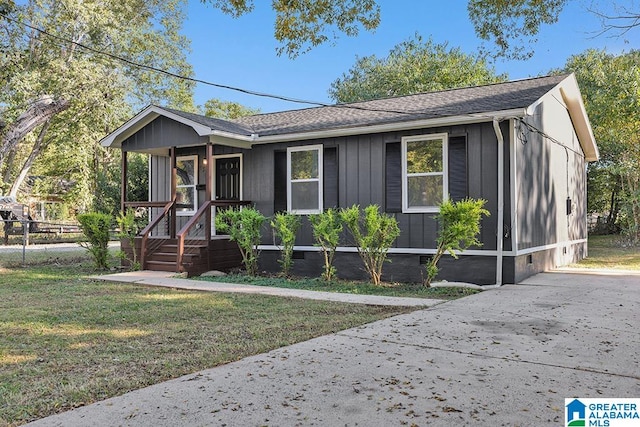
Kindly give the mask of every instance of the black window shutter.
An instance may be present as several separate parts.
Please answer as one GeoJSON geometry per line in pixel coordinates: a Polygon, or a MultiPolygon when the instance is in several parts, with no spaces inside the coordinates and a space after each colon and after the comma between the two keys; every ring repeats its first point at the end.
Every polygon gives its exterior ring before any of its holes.
{"type": "Polygon", "coordinates": [[[274,151],[274,213],[286,211],[287,209],[287,155],[286,151],[274,151]]]}
{"type": "Polygon", "coordinates": [[[462,200],[468,197],[467,159],[467,150],[466,137],[462,136],[463,137],[451,137],[449,140],[448,157],[449,169],[449,196],[452,201],[457,201],[462,200]]]}
{"type": "Polygon", "coordinates": [[[395,142],[386,144],[385,151],[385,184],[386,188],[385,195],[385,211],[391,213],[402,211],[402,181],[401,148],[401,142],[395,142]]]}
{"type": "Polygon", "coordinates": [[[323,185],[324,209],[333,208],[338,207],[338,170],[337,147],[328,147],[324,149],[323,156],[323,178],[324,182],[323,185]]]}

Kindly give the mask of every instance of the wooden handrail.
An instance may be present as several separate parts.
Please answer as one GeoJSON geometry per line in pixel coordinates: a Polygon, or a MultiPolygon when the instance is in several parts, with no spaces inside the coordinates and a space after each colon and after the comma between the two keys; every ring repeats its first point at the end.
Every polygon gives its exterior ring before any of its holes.
{"type": "MultiPolygon", "coordinates": [[[[141,269],[145,270],[146,251],[149,234],[172,209],[172,208],[175,203],[175,199],[174,201],[164,202],[160,202],[165,204],[156,207],[164,207],[162,214],[158,216],[145,227],[140,233],[142,237],[141,245],[140,260],[141,269]]],[[[161,203],[159,202],[146,202],[149,203],[161,203]]],[[[135,252],[135,247],[133,249],[135,252]]]]}
{"type": "Polygon", "coordinates": [[[134,208],[141,207],[147,208],[151,207],[152,208],[164,207],[171,201],[127,201],[129,202],[124,202],[124,206],[126,207],[130,207],[134,208]]]}
{"type": "Polygon", "coordinates": [[[222,200],[209,200],[204,202],[195,214],[191,218],[181,229],[177,234],[176,271],[181,272],[182,270],[182,260],[184,253],[184,245],[185,239],[192,227],[199,221],[203,214],[207,213],[205,220],[205,238],[207,242],[211,239],[211,216],[210,211],[211,207],[220,207],[243,206],[250,205],[252,201],[222,200]]]}

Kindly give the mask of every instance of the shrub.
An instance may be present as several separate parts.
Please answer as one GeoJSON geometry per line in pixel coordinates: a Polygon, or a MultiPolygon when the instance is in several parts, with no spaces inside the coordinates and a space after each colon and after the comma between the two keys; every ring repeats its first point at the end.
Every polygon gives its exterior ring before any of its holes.
{"type": "Polygon", "coordinates": [[[88,241],[79,243],[88,250],[94,260],[96,268],[101,269],[108,269],[107,261],[109,256],[108,249],[108,245],[110,238],[110,230],[112,222],[112,218],[109,214],[93,212],[79,215],[77,217],[84,235],[88,241]]]}
{"type": "Polygon", "coordinates": [[[387,252],[400,233],[396,219],[383,213],[381,214],[377,205],[369,205],[364,210],[364,216],[362,216],[359,206],[355,205],[350,208],[342,209],[340,213],[341,218],[353,237],[359,254],[365,265],[365,269],[370,276],[374,284],[380,285],[383,265],[387,258],[387,252]]]}
{"type": "Polygon", "coordinates": [[[230,208],[217,213],[215,219],[216,229],[221,232],[229,234],[231,240],[237,242],[242,256],[245,269],[248,275],[253,276],[257,275],[258,248],[261,236],[261,229],[266,219],[258,210],[252,207],[246,207],[238,209],[230,208]]]}
{"type": "Polygon", "coordinates": [[[129,262],[132,270],[139,270],[141,267],[139,261],[138,263],[135,247],[135,238],[138,234],[141,228],[134,209],[132,208],[128,208],[125,213],[121,213],[116,217],[116,221],[120,230],[116,237],[123,239],[126,239],[132,248],[133,258],[129,259],[124,251],[120,250],[118,253],[118,257],[129,262]]]}
{"type": "Polygon", "coordinates": [[[427,278],[424,285],[429,286],[438,273],[438,269],[437,264],[442,256],[447,252],[456,259],[459,258],[455,251],[461,251],[473,245],[480,246],[482,243],[476,238],[480,231],[480,222],[483,215],[490,216],[490,212],[483,208],[486,201],[481,199],[467,199],[456,202],[444,201],[441,205],[439,211],[436,217],[439,222],[439,228],[436,253],[426,265],[427,278]]]}
{"type": "Polygon", "coordinates": [[[283,276],[288,277],[291,268],[293,264],[293,250],[297,233],[300,226],[300,216],[286,212],[282,213],[277,213],[272,220],[271,223],[274,233],[274,238],[279,238],[282,246],[280,263],[282,267],[282,272],[283,276]]]}
{"type": "Polygon", "coordinates": [[[337,272],[333,264],[336,249],[339,244],[340,235],[343,229],[343,224],[338,210],[334,209],[329,209],[319,214],[308,216],[313,229],[313,234],[317,245],[321,247],[324,257],[324,271],[321,277],[327,281],[331,281],[337,272]]]}

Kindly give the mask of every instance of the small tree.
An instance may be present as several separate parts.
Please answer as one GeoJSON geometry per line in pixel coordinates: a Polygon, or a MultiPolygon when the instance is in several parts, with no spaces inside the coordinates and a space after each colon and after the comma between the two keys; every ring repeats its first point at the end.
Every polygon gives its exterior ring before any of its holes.
{"type": "Polygon", "coordinates": [[[439,222],[439,231],[437,241],[437,248],[436,253],[427,264],[426,268],[427,272],[427,277],[424,285],[429,286],[438,273],[438,269],[437,264],[442,256],[447,252],[454,258],[459,258],[455,251],[461,251],[473,245],[480,246],[483,244],[476,238],[480,231],[480,222],[483,215],[488,216],[490,215],[489,211],[484,208],[486,201],[481,199],[472,199],[468,198],[457,202],[445,201],[441,204],[439,212],[436,217],[439,222]]]}
{"type": "Polygon", "coordinates": [[[343,225],[340,216],[339,211],[335,209],[329,209],[319,214],[308,216],[313,229],[313,234],[317,245],[321,247],[324,257],[324,271],[322,275],[324,280],[329,281],[335,276],[336,270],[333,264],[336,249],[339,244],[340,235],[343,229],[343,225]]]}
{"type": "Polygon", "coordinates": [[[110,238],[110,230],[112,222],[112,218],[109,214],[93,212],[79,215],[77,218],[84,235],[87,238],[87,242],[80,242],[80,245],[86,248],[92,256],[94,260],[97,269],[108,269],[108,245],[110,238]]]}
{"type": "Polygon", "coordinates": [[[364,216],[362,216],[359,206],[355,205],[350,208],[342,209],[340,213],[341,218],[353,237],[357,246],[357,250],[365,265],[366,270],[375,285],[380,285],[383,265],[387,258],[387,252],[400,233],[396,219],[383,213],[381,214],[377,205],[369,205],[364,210],[364,216]]]}
{"type": "Polygon", "coordinates": [[[293,264],[293,250],[297,233],[300,226],[300,216],[286,212],[280,212],[282,213],[277,213],[271,221],[271,225],[274,233],[274,237],[280,239],[282,248],[281,251],[281,258],[279,261],[282,267],[282,275],[288,277],[291,268],[293,264]]]}
{"type": "Polygon", "coordinates": [[[228,233],[231,240],[237,242],[242,256],[245,269],[248,275],[253,276],[257,275],[257,264],[259,252],[258,247],[261,237],[261,229],[266,219],[258,210],[252,207],[244,207],[246,208],[236,209],[230,208],[217,213],[215,219],[216,229],[223,233],[228,233]]]}
{"type": "Polygon", "coordinates": [[[118,257],[129,262],[132,270],[139,270],[141,267],[138,261],[135,246],[135,239],[139,232],[141,227],[137,220],[135,210],[132,208],[128,208],[125,213],[121,213],[115,218],[119,228],[118,236],[116,237],[127,240],[132,250],[132,259],[129,259],[124,251],[120,250],[118,253],[118,257]]]}

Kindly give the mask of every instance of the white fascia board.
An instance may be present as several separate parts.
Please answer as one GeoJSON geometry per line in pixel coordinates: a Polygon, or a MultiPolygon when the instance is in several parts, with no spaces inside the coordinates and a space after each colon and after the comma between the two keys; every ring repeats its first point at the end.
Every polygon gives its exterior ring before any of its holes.
{"type": "Polygon", "coordinates": [[[210,132],[209,141],[214,144],[218,144],[237,148],[246,149],[250,149],[253,142],[255,141],[256,137],[255,135],[247,136],[243,135],[239,135],[222,131],[214,130],[210,132]]]}
{"type": "Polygon", "coordinates": [[[398,131],[434,127],[478,123],[490,121],[495,117],[502,118],[524,117],[526,114],[526,108],[517,109],[477,113],[459,116],[452,116],[439,118],[397,122],[377,125],[353,127],[287,134],[283,134],[264,136],[254,136],[254,144],[263,144],[279,142],[295,141],[357,135],[398,131]]]}
{"type": "Polygon", "coordinates": [[[571,74],[563,83],[568,82],[560,87],[560,91],[562,98],[566,105],[572,122],[579,141],[581,145],[587,161],[597,161],[599,158],[599,151],[586,111],[578,85],[574,74],[571,74]]]}
{"type": "Polygon", "coordinates": [[[163,116],[191,127],[200,136],[210,135],[213,130],[209,127],[185,118],[155,105],[150,105],[106,137],[100,141],[102,146],[116,148],[120,148],[123,141],[141,129],[159,116],[163,116]]]}

